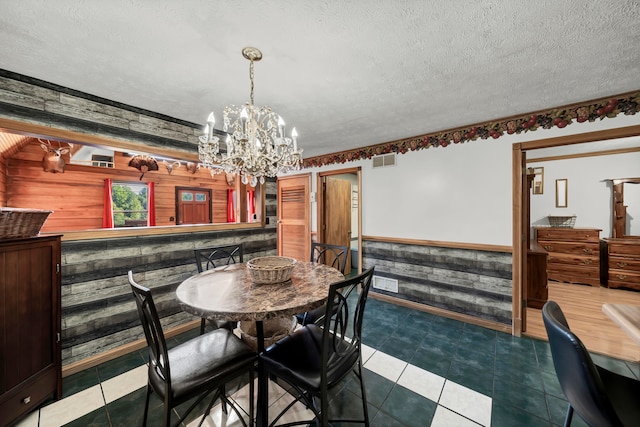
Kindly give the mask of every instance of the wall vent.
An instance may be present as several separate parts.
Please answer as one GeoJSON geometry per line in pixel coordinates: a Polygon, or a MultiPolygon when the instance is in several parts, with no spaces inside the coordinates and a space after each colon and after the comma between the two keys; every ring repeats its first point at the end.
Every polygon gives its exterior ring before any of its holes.
{"type": "Polygon", "coordinates": [[[391,292],[398,293],[398,280],[374,275],[372,285],[374,289],[379,289],[391,292]]]}
{"type": "Polygon", "coordinates": [[[372,158],[372,162],[373,168],[377,168],[381,167],[392,166],[396,165],[396,153],[392,153],[388,154],[375,156],[372,158]]]}

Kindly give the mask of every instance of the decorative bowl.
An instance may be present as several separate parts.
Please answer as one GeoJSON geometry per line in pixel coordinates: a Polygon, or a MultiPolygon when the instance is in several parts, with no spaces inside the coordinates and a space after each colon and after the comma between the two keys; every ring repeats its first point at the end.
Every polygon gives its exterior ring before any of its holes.
{"type": "Polygon", "coordinates": [[[252,282],[258,284],[270,284],[281,283],[290,280],[293,269],[297,261],[293,258],[278,256],[268,256],[264,257],[256,257],[246,263],[251,276],[252,282]]]}

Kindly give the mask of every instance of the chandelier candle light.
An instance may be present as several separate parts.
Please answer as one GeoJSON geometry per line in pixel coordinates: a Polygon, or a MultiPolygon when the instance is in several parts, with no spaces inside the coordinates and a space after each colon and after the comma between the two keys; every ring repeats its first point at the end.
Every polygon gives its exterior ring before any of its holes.
{"type": "Polygon", "coordinates": [[[259,182],[264,185],[265,177],[274,177],[278,174],[300,169],[302,160],[302,149],[297,148],[297,132],[293,127],[290,137],[285,137],[285,121],[268,106],[254,107],[254,62],[262,59],[262,53],[257,48],[245,47],[242,51],[243,56],[250,61],[250,81],[251,85],[250,100],[240,107],[233,105],[226,106],[223,111],[223,129],[227,134],[225,143],[227,152],[220,152],[219,138],[213,135],[215,120],[213,112],[208,116],[204,134],[199,137],[199,158],[201,163],[213,173],[224,172],[241,176],[242,183],[254,186],[259,182]]]}

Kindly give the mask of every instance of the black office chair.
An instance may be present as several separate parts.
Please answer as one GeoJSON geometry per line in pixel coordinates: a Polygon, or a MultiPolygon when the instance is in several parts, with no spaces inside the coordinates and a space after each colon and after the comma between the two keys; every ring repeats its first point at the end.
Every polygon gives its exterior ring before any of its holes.
{"type": "Polygon", "coordinates": [[[590,427],[624,427],[640,425],[640,405],[638,399],[640,395],[640,381],[610,371],[594,364],[587,350],[579,338],[570,331],[567,321],[559,305],[553,301],[547,301],[542,309],[542,316],[547,333],[557,376],[562,389],[569,403],[564,423],[565,427],[570,426],[574,410],[590,427]]]}
{"type": "MultiPolygon", "coordinates": [[[[359,423],[369,426],[365,387],[362,372],[361,335],[364,310],[374,270],[374,266],[359,275],[331,285],[324,317],[315,324],[309,324],[300,328],[290,335],[280,340],[268,348],[259,356],[264,363],[264,367],[267,373],[290,386],[294,400],[288,405],[273,419],[272,426],[297,402],[301,402],[314,412],[316,423],[324,427],[331,423],[359,423]],[[354,372],[360,383],[363,413],[363,419],[329,419],[329,391],[339,384],[350,372],[354,372]]],[[[315,420],[307,420],[285,425],[311,424],[315,420]]]]}
{"type": "MultiPolygon", "coordinates": [[[[196,249],[194,251],[197,269],[199,273],[219,266],[245,262],[243,261],[244,247],[242,242],[238,244],[217,246],[213,247],[196,249]]],[[[238,323],[222,319],[214,319],[208,320],[202,317],[200,328],[200,334],[204,333],[207,322],[214,329],[223,328],[233,331],[238,323]]]]}
{"type": "MultiPolygon", "coordinates": [[[[337,269],[344,274],[347,258],[350,249],[346,246],[335,245],[312,242],[311,247],[311,254],[310,261],[325,264],[337,269]]],[[[324,315],[325,307],[322,306],[314,310],[296,315],[297,320],[299,324],[304,325],[311,323],[315,323],[320,317],[324,315]]]]}
{"type": "MultiPolygon", "coordinates": [[[[151,392],[155,392],[164,403],[163,426],[170,426],[172,408],[197,397],[193,403],[177,422],[176,426],[181,424],[189,413],[209,394],[214,393],[212,399],[203,416],[202,421],[208,415],[215,401],[220,398],[226,410],[227,404],[234,410],[245,427],[247,426],[238,410],[222,391],[226,383],[248,373],[250,385],[250,396],[253,396],[253,373],[256,355],[246,344],[226,329],[218,329],[196,337],[168,350],[158,314],[150,290],[136,283],[133,277],[133,273],[129,270],[128,275],[147,343],[149,353],[148,380],[143,422],[146,426],[151,392]]],[[[251,400],[250,404],[249,425],[253,424],[253,404],[251,400]]]]}

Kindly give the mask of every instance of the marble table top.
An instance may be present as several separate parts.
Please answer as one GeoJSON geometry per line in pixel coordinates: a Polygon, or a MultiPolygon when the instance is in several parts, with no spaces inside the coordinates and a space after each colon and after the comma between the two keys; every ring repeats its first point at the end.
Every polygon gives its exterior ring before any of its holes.
{"type": "Polygon", "coordinates": [[[615,304],[607,303],[602,305],[602,311],[608,316],[626,333],[636,342],[640,345],[640,306],[621,304],[615,304]]]}
{"type": "Polygon", "coordinates": [[[197,316],[211,319],[248,320],[267,320],[275,317],[290,316],[308,311],[320,306],[326,301],[330,284],[344,279],[344,275],[336,269],[323,264],[308,262],[297,262],[293,270],[291,280],[276,284],[256,284],[252,283],[249,271],[244,263],[230,265],[199,273],[183,281],[176,290],[176,296],[183,310],[197,316]]]}

